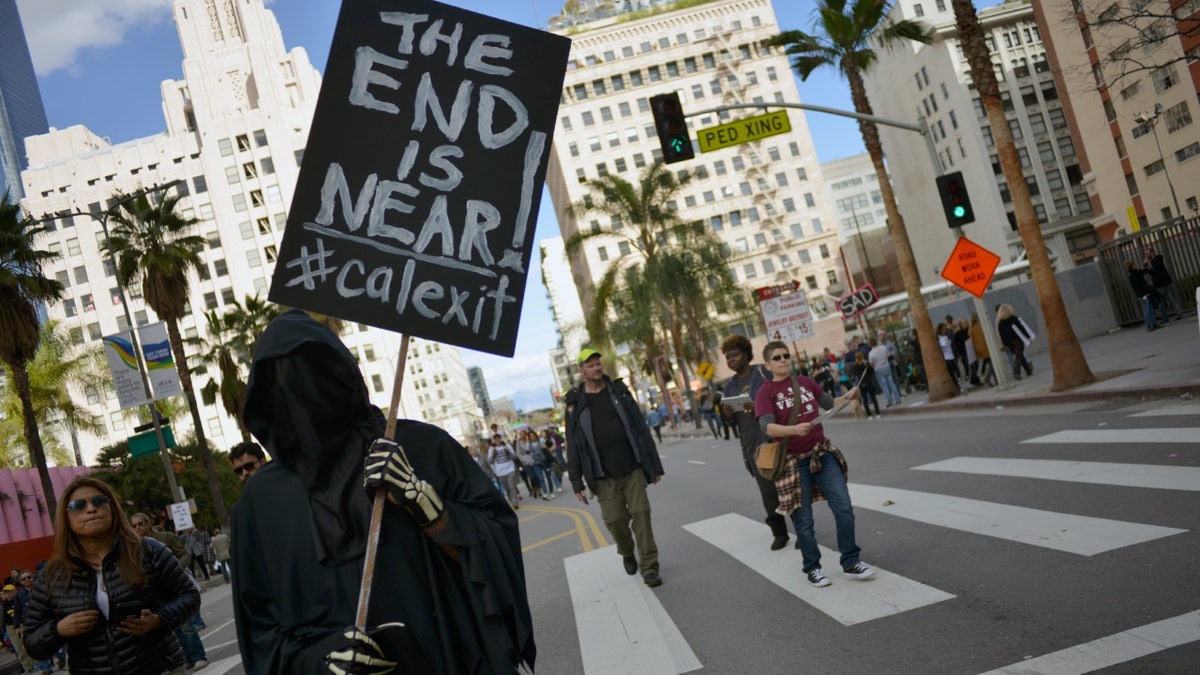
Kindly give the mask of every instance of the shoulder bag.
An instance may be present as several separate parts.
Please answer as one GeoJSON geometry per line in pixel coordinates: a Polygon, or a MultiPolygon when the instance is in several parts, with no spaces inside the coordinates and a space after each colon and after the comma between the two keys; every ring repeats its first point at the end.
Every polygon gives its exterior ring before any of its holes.
{"type": "MultiPolygon", "coordinates": [[[[786,467],[788,435],[784,437],[760,444],[755,450],[755,468],[763,478],[773,481],[777,480],[783,476],[786,467]]],[[[794,401],[793,407],[787,423],[790,426],[795,424],[799,413],[799,402],[798,381],[793,377],[791,381],[794,401]]]]}

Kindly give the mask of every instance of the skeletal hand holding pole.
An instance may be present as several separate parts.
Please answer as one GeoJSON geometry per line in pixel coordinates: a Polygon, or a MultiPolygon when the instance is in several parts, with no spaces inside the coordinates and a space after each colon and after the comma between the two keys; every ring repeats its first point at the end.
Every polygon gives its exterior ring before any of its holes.
{"type": "MultiPolygon", "coordinates": [[[[356,614],[355,625],[361,627],[366,625],[367,615],[382,522],[383,511],[386,502],[387,488],[381,484],[376,489],[373,499],[372,517],[369,530],[358,604],[356,614]]],[[[399,361],[395,372],[393,389],[384,436],[389,439],[395,432],[401,392],[409,347],[410,338],[408,334],[404,334],[401,339],[399,361]]]]}
{"type": "MultiPolygon", "coordinates": [[[[380,642],[392,642],[386,638],[391,634],[408,632],[404,623],[389,623],[370,629],[366,628],[367,617],[384,510],[388,492],[386,485],[381,484],[376,487],[372,502],[372,514],[368,534],[358,601],[355,618],[355,624],[342,634],[349,642],[326,656],[326,667],[335,675],[367,674],[380,675],[392,672],[398,664],[395,660],[387,658],[380,642]]],[[[395,373],[393,389],[384,436],[389,439],[395,431],[410,339],[407,334],[401,336],[399,360],[395,373]]]]}

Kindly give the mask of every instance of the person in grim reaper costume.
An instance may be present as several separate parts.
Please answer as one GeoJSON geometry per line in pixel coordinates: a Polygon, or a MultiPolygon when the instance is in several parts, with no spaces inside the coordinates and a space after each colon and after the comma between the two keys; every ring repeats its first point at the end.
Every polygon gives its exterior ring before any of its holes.
{"type": "Polygon", "coordinates": [[[332,331],[298,310],[291,310],[273,321],[258,340],[243,409],[246,425],[274,459],[249,479],[232,515],[233,590],[238,640],[245,670],[248,674],[376,673],[501,674],[532,667],[536,656],[516,515],[464,449],[439,427],[401,419],[392,439],[383,439],[384,416],[371,404],[355,358],[332,331]],[[375,485],[389,488],[366,627],[353,628],[375,485]]]}

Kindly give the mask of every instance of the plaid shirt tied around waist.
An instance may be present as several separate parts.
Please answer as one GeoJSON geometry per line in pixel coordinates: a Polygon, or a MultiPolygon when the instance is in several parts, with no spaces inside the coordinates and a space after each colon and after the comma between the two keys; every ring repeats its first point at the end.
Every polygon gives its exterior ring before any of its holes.
{"type": "MultiPolygon", "coordinates": [[[[844,475],[848,481],[848,465],[841,451],[826,439],[813,448],[811,452],[803,455],[791,455],[787,456],[784,474],[774,482],[780,503],[775,512],[786,517],[802,505],[802,490],[800,476],[799,462],[807,460],[810,474],[820,473],[822,469],[822,457],[827,454],[832,455],[838,463],[844,475]]],[[[812,488],[811,503],[822,501],[825,497],[820,487],[814,484],[812,488]]]]}

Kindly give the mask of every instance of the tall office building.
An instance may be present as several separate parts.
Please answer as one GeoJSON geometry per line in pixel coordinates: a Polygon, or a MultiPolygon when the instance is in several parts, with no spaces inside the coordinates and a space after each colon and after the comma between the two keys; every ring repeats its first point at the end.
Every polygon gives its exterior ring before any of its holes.
{"type": "Polygon", "coordinates": [[[1085,185],[1093,206],[1093,223],[1102,241],[1182,215],[1190,218],[1200,214],[1200,183],[1195,177],[1200,165],[1200,106],[1195,110],[1200,92],[1200,36],[1195,29],[1200,18],[1200,0],[1177,2],[1161,0],[1123,4],[1104,3],[1092,0],[1047,0],[1035,4],[1034,10],[1045,41],[1071,129],[1079,150],[1085,185]]]}
{"type": "MultiPolygon", "coordinates": [[[[886,126],[879,127],[901,213],[904,218],[923,284],[935,283],[956,241],[943,214],[934,176],[962,170],[977,221],[962,228],[966,236],[1010,262],[1022,258],[1023,250],[1010,197],[985,112],[972,84],[969,67],[959,43],[951,3],[939,0],[935,3],[900,0],[894,4],[892,18],[924,21],[937,31],[932,45],[913,43],[897,46],[867,72],[864,83],[877,116],[915,123],[922,117],[929,123],[937,158],[931,157],[925,139],[912,131],[886,126]]],[[[1098,240],[1091,224],[1092,208],[1084,183],[1080,161],[1030,2],[1010,2],[978,12],[996,69],[1003,104],[1046,244],[1060,270],[1094,251],[1098,240]]]]}
{"type": "MultiPolygon", "coordinates": [[[[52,317],[61,320],[75,343],[97,344],[101,337],[127,328],[111,261],[102,254],[104,238],[100,221],[116,193],[144,190],[178,181],[183,216],[198,218],[196,233],[206,238],[201,271],[190,278],[189,314],[180,322],[185,338],[205,337],[204,311],[224,312],[232,302],[256,294],[265,298],[308,134],[321,79],[301,47],[286,51],[276,19],[260,0],[224,4],[209,0],[174,0],[173,11],[183,49],[183,79],[161,84],[166,132],[113,145],[80,125],[29,138],[30,167],[22,174],[28,211],[48,218],[38,246],[62,255],[45,269],[66,286],[65,300],[49,308],[52,317]]],[[[462,357],[456,347],[415,340],[411,342],[399,415],[438,424],[455,434],[469,434],[481,416],[471,397],[462,357]]],[[[399,359],[399,335],[348,322],[341,336],[360,364],[374,403],[386,409],[399,359]]],[[[129,436],[134,419],[118,408],[115,393],[92,384],[79,397],[102,416],[107,430],[87,446],[91,451],[129,436]]],[[[218,406],[204,406],[201,415],[212,447],[224,450],[241,439],[234,421],[218,406]]],[[[141,325],[157,320],[136,287],[126,289],[134,324],[141,325]]],[[[201,388],[211,379],[192,355],[194,387],[201,388]]],[[[181,438],[192,425],[185,415],[175,433],[181,438]]]]}
{"type": "Polygon", "coordinates": [[[492,407],[491,400],[483,370],[477,366],[471,366],[466,369],[467,374],[473,396],[484,417],[490,417],[492,414],[492,407]]]}
{"type": "MultiPolygon", "coordinates": [[[[662,156],[648,98],[675,91],[689,114],[725,105],[801,101],[783,50],[764,48],[761,42],[780,31],[769,0],[715,0],[675,10],[659,2],[636,14],[577,15],[568,29],[573,40],[547,181],[564,240],[581,231],[622,227],[606,216],[570,209],[585,200],[590,179],[612,173],[635,185],[647,165],[662,156]]],[[[828,287],[843,282],[832,206],[825,195],[820,167],[804,115],[791,110],[791,132],[705,154],[668,168],[693,176],[672,205],[684,221],[701,223],[723,241],[731,252],[730,275],[748,290],[799,279],[810,298],[822,299],[828,287]]],[[[570,263],[584,312],[591,306],[594,286],[607,269],[633,253],[628,242],[614,237],[590,238],[570,263]]],[[[761,109],[688,117],[692,131],[763,113],[761,109]]],[[[762,332],[755,320],[740,330],[762,332]]]]}
{"type": "Polygon", "coordinates": [[[0,196],[8,192],[14,202],[23,196],[20,174],[28,165],[24,138],[29,136],[47,133],[48,124],[23,27],[15,0],[0,0],[0,196]]]}

